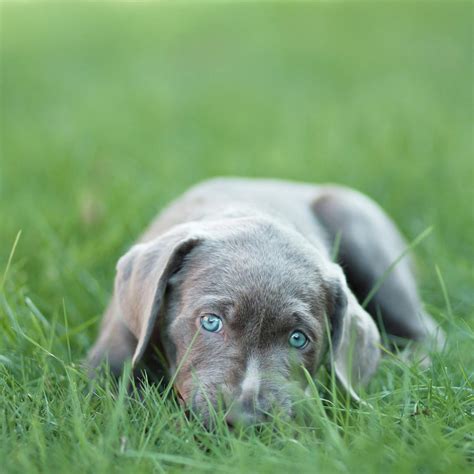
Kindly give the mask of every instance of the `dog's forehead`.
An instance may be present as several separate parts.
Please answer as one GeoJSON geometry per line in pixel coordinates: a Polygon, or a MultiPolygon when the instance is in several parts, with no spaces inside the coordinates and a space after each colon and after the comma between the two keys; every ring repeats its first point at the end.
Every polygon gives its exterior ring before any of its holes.
{"type": "Polygon", "coordinates": [[[318,259],[316,250],[303,238],[296,233],[272,223],[264,223],[246,228],[238,228],[229,233],[205,240],[192,251],[189,260],[189,273],[197,275],[201,278],[222,281],[232,280],[234,284],[239,282],[244,285],[272,287],[283,281],[287,284],[302,279],[306,276],[313,279],[321,275],[322,259],[318,259]]]}

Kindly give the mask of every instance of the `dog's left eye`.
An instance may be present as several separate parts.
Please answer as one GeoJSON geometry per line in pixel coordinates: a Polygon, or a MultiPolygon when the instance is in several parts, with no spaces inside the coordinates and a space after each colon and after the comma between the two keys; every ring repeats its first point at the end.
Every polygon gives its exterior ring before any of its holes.
{"type": "Polygon", "coordinates": [[[215,333],[220,331],[222,329],[223,325],[222,319],[218,316],[213,314],[207,314],[201,317],[201,327],[206,330],[206,331],[215,333]]]}
{"type": "Polygon", "coordinates": [[[297,330],[296,330],[291,333],[291,334],[289,338],[289,344],[293,347],[299,349],[300,349],[304,348],[307,344],[309,340],[307,336],[301,331],[297,330]]]}

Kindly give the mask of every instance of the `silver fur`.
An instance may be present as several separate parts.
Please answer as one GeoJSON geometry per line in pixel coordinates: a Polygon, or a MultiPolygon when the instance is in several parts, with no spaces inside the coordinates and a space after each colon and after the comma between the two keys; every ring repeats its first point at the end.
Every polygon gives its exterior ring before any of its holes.
{"type": "MultiPolygon", "coordinates": [[[[356,388],[368,382],[376,370],[380,357],[380,335],[372,317],[359,304],[393,261],[404,251],[405,243],[392,222],[374,202],[356,191],[336,186],[318,186],[277,181],[220,178],[205,182],[194,187],[163,211],[139,240],[119,261],[113,298],[105,314],[99,338],[89,355],[89,365],[96,369],[106,358],[114,372],[119,373],[128,358],[136,365],[156,348],[163,353],[165,368],[185,402],[206,418],[208,414],[208,401],[215,405],[220,397],[229,409],[228,421],[250,423],[262,420],[269,411],[276,409],[291,414],[291,393],[295,384],[305,385],[300,366],[315,376],[331,345],[330,359],[340,383],[357,399],[356,388]],[[200,316],[206,313],[218,314],[224,321],[224,330],[216,335],[199,328],[200,316]],[[303,330],[310,338],[308,346],[300,351],[288,345],[289,334],[295,329],[303,330]],[[332,263],[331,250],[340,235],[339,263],[332,263]]],[[[393,270],[370,302],[367,310],[374,316],[379,309],[385,327],[389,333],[402,338],[432,342],[438,348],[443,342],[443,334],[422,307],[408,261],[404,259],[393,270]]]]}

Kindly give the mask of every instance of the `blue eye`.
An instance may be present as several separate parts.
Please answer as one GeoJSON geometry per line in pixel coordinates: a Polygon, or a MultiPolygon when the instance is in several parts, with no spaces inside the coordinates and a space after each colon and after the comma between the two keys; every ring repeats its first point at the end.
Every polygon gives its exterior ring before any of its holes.
{"type": "Polygon", "coordinates": [[[289,338],[289,342],[290,346],[295,347],[293,348],[301,349],[305,347],[309,341],[306,335],[301,331],[295,330],[297,331],[292,332],[292,333],[289,338]]]}
{"type": "Polygon", "coordinates": [[[218,316],[213,314],[207,314],[201,317],[201,326],[204,330],[215,333],[220,331],[222,329],[223,325],[222,319],[218,316]]]}

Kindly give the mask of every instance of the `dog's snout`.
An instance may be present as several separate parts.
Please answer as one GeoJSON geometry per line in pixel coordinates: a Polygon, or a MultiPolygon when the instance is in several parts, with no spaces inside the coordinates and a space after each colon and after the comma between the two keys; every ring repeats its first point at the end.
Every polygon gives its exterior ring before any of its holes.
{"type": "Polygon", "coordinates": [[[234,402],[226,415],[225,420],[229,427],[233,428],[239,426],[249,426],[263,422],[267,416],[261,406],[255,398],[248,398],[240,399],[234,402]]]}
{"type": "Polygon", "coordinates": [[[258,423],[264,420],[265,415],[262,409],[262,404],[260,400],[261,384],[261,378],[259,365],[257,359],[251,358],[247,361],[246,369],[240,385],[240,395],[231,403],[230,408],[226,416],[226,421],[230,427],[241,426],[246,426],[258,423]]]}

